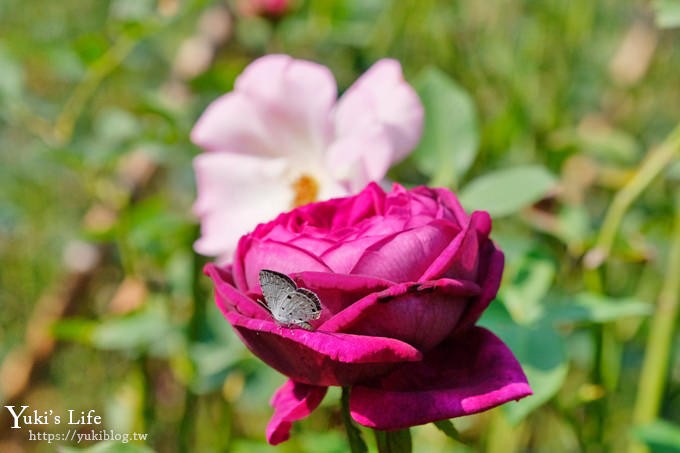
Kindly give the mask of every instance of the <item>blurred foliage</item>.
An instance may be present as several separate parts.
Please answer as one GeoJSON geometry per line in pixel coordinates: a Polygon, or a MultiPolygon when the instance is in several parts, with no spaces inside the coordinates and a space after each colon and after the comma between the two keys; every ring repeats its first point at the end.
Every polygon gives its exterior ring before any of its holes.
{"type": "MultiPolygon", "coordinates": [[[[673,221],[680,180],[679,152],[653,153],[678,146],[669,134],[680,120],[678,1],[498,0],[465,3],[440,0],[298,0],[280,21],[242,15],[237,1],[182,0],[0,0],[0,358],[6,366],[15,349],[29,343],[42,306],[64,305],[63,315],[48,331],[59,342],[33,373],[21,401],[57,411],[97,409],[109,430],[149,432],[148,446],[156,451],[269,451],[263,432],[271,411],[266,402],[283,379],[247,352],[212,303],[208,281],[200,274],[204,260],[191,251],[198,232],[191,212],[194,190],[191,159],[199,151],[187,140],[193,122],[209,102],[232,87],[235,77],[254,57],[279,51],[329,65],[343,90],[378,58],[397,57],[425,103],[427,119],[423,141],[416,152],[392,170],[392,178],[405,183],[447,185],[458,191],[467,209],[488,209],[495,219],[493,236],[507,255],[502,290],[481,321],[506,341],[523,364],[536,395],[490,412],[411,430],[415,451],[619,451],[644,444],[654,451],[677,451],[680,420],[680,338],[670,316],[670,333],[656,341],[649,322],[658,301],[677,301],[677,269],[673,263],[673,221]],[[661,396],[651,419],[635,409],[650,388],[661,396]],[[640,377],[644,362],[653,356],[662,381],[651,384],[640,377]],[[63,288],[71,277],[86,275],[76,291],[63,288]],[[607,213],[619,205],[620,219],[607,213]]],[[[281,451],[343,452],[347,446],[338,405],[339,392],[330,392],[319,411],[295,426],[291,440],[277,448],[281,451]]],[[[53,446],[0,430],[0,450],[18,447],[51,452],[53,446]]],[[[121,451],[119,445],[95,444],[85,451],[121,451]]],[[[364,435],[372,452],[377,448],[372,436],[364,435]]],[[[129,443],[126,451],[148,451],[129,443]]]]}

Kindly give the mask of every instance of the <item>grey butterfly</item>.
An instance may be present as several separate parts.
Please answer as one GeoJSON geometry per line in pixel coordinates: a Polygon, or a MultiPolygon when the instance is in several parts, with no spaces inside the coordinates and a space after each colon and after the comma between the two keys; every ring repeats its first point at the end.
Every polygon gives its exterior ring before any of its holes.
{"type": "Polygon", "coordinates": [[[259,279],[265,301],[258,301],[272,316],[277,323],[288,326],[296,325],[307,330],[313,330],[308,321],[318,319],[321,312],[321,305],[318,296],[311,290],[304,288],[298,288],[294,281],[286,275],[272,270],[262,269],[259,273],[259,279]]]}

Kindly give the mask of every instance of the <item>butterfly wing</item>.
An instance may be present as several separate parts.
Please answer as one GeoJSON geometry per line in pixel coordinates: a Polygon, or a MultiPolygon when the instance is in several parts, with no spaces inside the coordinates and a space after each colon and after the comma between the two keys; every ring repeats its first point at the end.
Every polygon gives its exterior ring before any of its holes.
{"type": "Polygon", "coordinates": [[[269,270],[263,269],[259,274],[261,288],[270,313],[277,322],[288,325],[295,324],[311,331],[311,326],[308,321],[320,318],[321,306],[319,298],[313,291],[305,288],[297,288],[293,280],[284,274],[269,270]]]}
{"type": "Polygon", "coordinates": [[[297,288],[294,282],[287,275],[277,272],[265,269],[261,269],[259,273],[260,284],[265,301],[271,312],[276,311],[280,305],[285,299],[287,295],[295,291],[297,288]]]}
{"type": "Polygon", "coordinates": [[[284,300],[276,311],[272,309],[272,315],[280,322],[287,324],[308,325],[308,321],[320,318],[321,307],[318,297],[311,291],[304,288],[300,288],[293,292],[286,295],[284,300]]]}
{"type": "Polygon", "coordinates": [[[304,311],[309,314],[310,318],[308,319],[317,319],[320,317],[321,309],[321,305],[320,300],[316,293],[306,288],[298,288],[296,292],[305,296],[306,296],[306,300],[302,304],[304,307],[304,311]]]}

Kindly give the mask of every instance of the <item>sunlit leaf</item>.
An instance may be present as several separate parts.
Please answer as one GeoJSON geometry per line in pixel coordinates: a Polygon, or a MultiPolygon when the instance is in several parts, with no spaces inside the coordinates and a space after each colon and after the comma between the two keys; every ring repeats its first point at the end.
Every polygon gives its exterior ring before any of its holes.
{"type": "Polygon", "coordinates": [[[651,453],[680,453],[680,425],[661,420],[657,420],[651,424],[634,429],[634,434],[646,444],[651,453]]]}
{"type": "Polygon", "coordinates": [[[662,28],[671,28],[680,26],[680,0],[656,0],[654,4],[657,25],[662,28]]]}
{"type": "Polygon", "coordinates": [[[7,99],[13,99],[20,96],[24,87],[24,74],[23,69],[19,62],[2,46],[0,46],[0,100],[7,99]]]}
{"type": "Polygon", "coordinates": [[[98,324],[92,333],[92,344],[98,348],[112,350],[124,350],[135,352],[147,350],[153,354],[166,355],[177,345],[177,335],[165,311],[160,304],[152,303],[140,311],[125,316],[108,319],[98,324]]]}
{"type": "Polygon", "coordinates": [[[542,305],[543,299],[550,288],[555,276],[555,267],[552,262],[542,259],[527,259],[522,261],[522,266],[517,270],[510,283],[502,287],[501,294],[503,301],[516,322],[524,324],[534,321],[542,315],[543,310],[542,305]]]}
{"type": "Polygon", "coordinates": [[[560,323],[587,322],[591,322],[602,323],[624,318],[646,316],[650,315],[653,311],[653,305],[633,299],[627,298],[620,299],[607,297],[589,293],[580,293],[572,298],[568,298],[562,303],[554,304],[547,307],[545,316],[547,320],[560,323]]]}
{"type": "Polygon", "coordinates": [[[412,157],[419,170],[431,178],[430,185],[437,186],[456,186],[473,162],[477,153],[479,143],[477,119],[473,101],[470,96],[447,75],[436,68],[429,68],[423,72],[415,84],[416,88],[425,108],[425,124],[422,138],[412,157]]]}
{"type": "Polygon", "coordinates": [[[513,213],[540,200],[557,182],[555,177],[543,167],[532,165],[530,166],[520,166],[488,173],[472,181],[464,187],[460,193],[460,200],[466,210],[484,210],[489,212],[492,217],[502,217],[513,213]]]}

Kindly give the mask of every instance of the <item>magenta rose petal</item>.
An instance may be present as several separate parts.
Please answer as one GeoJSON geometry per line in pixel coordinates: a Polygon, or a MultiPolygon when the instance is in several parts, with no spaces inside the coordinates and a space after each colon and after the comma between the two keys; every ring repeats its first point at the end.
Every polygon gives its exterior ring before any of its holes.
{"type": "Polygon", "coordinates": [[[354,334],[395,338],[408,343],[423,351],[427,351],[445,339],[457,325],[469,302],[469,298],[477,296],[481,290],[478,285],[472,282],[444,279],[420,284],[415,283],[398,284],[379,292],[375,292],[353,304],[319,327],[324,330],[353,333],[354,334]]]}
{"type": "MultiPolygon", "coordinates": [[[[361,380],[370,379],[390,371],[394,365],[422,359],[422,353],[411,345],[392,338],[374,337],[319,331],[309,331],[297,328],[289,328],[278,325],[272,320],[251,318],[234,311],[228,312],[222,312],[251,351],[272,367],[294,380],[313,385],[349,385],[361,380]]],[[[219,304],[220,308],[225,304],[219,304]]]]}
{"type": "Polygon", "coordinates": [[[350,411],[354,420],[367,427],[384,430],[392,430],[480,412],[510,401],[520,399],[533,393],[519,364],[505,344],[486,329],[475,327],[457,336],[450,338],[428,353],[421,362],[406,364],[390,374],[371,384],[353,386],[350,397],[350,411]]]}
{"type": "Polygon", "coordinates": [[[491,249],[490,255],[487,266],[484,280],[482,283],[482,291],[474,304],[471,304],[461,320],[460,328],[463,329],[476,323],[484,311],[495,297],[499,288],[501,283],[504,264],[504,257],[503,253],[491,244],[487,244],[487,248],[491,249]]]}
{"type": "Polygon", "coordinates": [[[450,223],[434,220],[429,224],[393,235],[375,244],[367,249],[352,270],[351,274],[360,274],[371,275],[396,281],[416,281],[423,273],[431,262],[436,259],[456,235],[457,231],[450,223]]]}
{"type": "Polygon", "coordinates": [[[366,276],[316,272],[302,272],[291,275],[299,286],[314,291],[320,298],[323,308],[321,322],[325,321],[329,317],[336,314],[355,302],[372,293],[381,291],[395,284],[387,280],[366,276]]]}
{"type": "Polygon", "coordinates": [[[487,212],[475,211],[472,216],[467,227],[453,239],[451,243],[433,260],[425,272],[420,276],[420,280],[428,280],[445,275],[452,278],[476,280],[479,257],[479,243],[488,237],[490,226],[490,218],[487,212]]]}
{"type": "MultiPolygon", "coordinates": [[[[385,233],[381,234],[377,234],[369,235],[355,239],[347,239],[336,244],[328,249],[320,258],[335,272],[339,274],[346,274],[351,272],[356,266],[359,261],[369,249],[377,243],[386,241],[385,233]]],[[[389,237],[394,237],[400,233],[391,231],[389,237]]]]}
{"type": "Polygon", "coordinates": [[[267,426],[266,433],[267,441],[272,445],[276,445],[289,439],[292,423],[308,416],[311,412],[315,410],[322,401],[327,391],[327,387],[312,386],[289,380],[278,389],[272,398],[270,403],[274,408],[274,413],[267,426]]]}
{"type": "Polygon", "coordinates": [[[258,274],[261,269],[267,269],[274,270],[281,273],[288,274],[301,270],[328,272],[330,270],[320,259],[309,252],[301,248],[288,243],[285,243],[272,240],[263,241],[252,249],[243,261],[244,274],[247,288],[259,288],[259,283],[258,274]]]}
{"type": "Polygon", "coordinates": [[[416,188],[415,190],[421,189],[422,190],[432,190],[436,195],[437,201],[446,208],[447,208],[461,226],[467,223],[469,217],[456,197],[449,189],[437,188],[431,189],[424,187],[422,188],[416,188]]]}
{"type": "Polygon", "coordinates": [[[231,281],[231,275],[227,270],[222,269],[209,262],[204,268],[204,273],[210,277],[213,281],[215,286],[217,304],[223,313],[235,311],[244,315],[252,317],[256,319],[271,319],[270,315],[263,307],[234,288],[231,281]]]}

